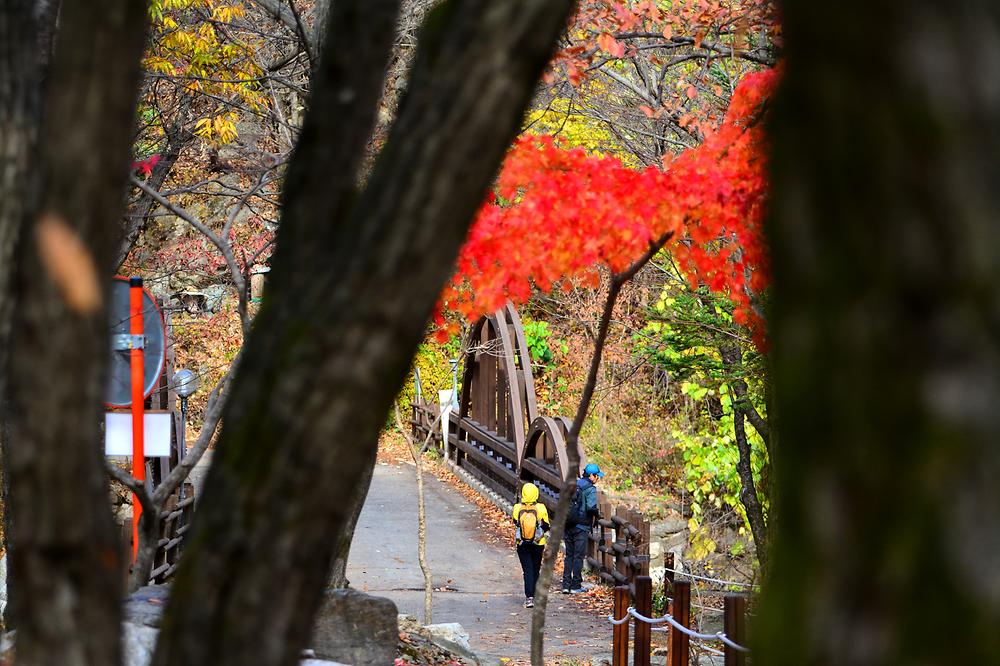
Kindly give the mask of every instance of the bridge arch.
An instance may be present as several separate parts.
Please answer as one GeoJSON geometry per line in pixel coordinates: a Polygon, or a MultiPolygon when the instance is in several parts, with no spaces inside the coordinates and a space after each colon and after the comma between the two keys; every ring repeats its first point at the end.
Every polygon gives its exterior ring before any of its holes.
{"type": "MultiPolygon", "coordinates": [[[[453,416],[454,427],[455,461],[459,466],[471,467],[474,476],[511,501],[515,500],[520,486],[527,481],[536,482],[546,503],[556,501],[563,473],[568,463],[566,444],[570,423],[565,417],[539,416],[535,395],[530,356],[522,323],[513,305],[509,303],[492,314],[481,318],[470,331],[467,343],[458,414],[453,416]]],[[[585,458],[578,443],[582,466],[585,458]]]]}

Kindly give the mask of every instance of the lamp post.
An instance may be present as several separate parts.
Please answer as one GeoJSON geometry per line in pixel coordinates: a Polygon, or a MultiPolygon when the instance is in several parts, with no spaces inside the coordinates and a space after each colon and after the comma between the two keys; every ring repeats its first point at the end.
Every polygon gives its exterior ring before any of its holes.
{"type": "MultiPolygon", "coordinates": [[[[457,367],[459,360],[458,358],[449,359],[449,363],[451,367],[453,379],[453,385],[451,395],[451,407],[449,411],[458,413],[459,403],[457,395],[457,367]]],[[[450,454],[450,447],[447,434],[449,429],[450,424],[442,424],[442,432],[444,435],[444,446],[445,460],[446,464],[451,463],[450,454]]],[[[450,414],[446,413],[444,416],[450,420],[450,414]]]]}
{"type": "MultiPolygon", "coordinates": [[[[176,392],[180,399],[182,419],[178,447],[178,462],[182,461],[186,454],[186,429],[188,398],[196,392],[199,387],[199,376],[189,369],[181,369],[174,374],[172,380],[176,392]]],[[[178,499],[184,499],[184,485],[182,482],[179,491],[178,499]]]]}
{"type": "Polygon", "coordinates": [[[457,367],[459,362],[458,358],[449,359],[453,377],[452,401],[453,409],[457,411],[459,408],[459,403],[457,389],[457,367]]]}

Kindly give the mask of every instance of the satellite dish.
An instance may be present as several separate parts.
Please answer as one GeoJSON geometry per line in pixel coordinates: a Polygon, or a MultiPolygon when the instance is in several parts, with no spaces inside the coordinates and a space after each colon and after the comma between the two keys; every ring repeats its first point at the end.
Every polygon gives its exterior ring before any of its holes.
{"type": "MultiPolygon", "coordinates": [[[[112,284],[109,313],[110,320],[111,356],[109,379],[105,400],[108,406],[124,408],[131,406],[131,376],[130,353],[132,346],[130,331],[130,286],[128,278],[115,277],[112,284]]],[[[166,332],[162,314],[149,292],[143,289],[142,305],[144,346],[143,397],[148,397],[157,384],[165,366],[166,332]]]]}

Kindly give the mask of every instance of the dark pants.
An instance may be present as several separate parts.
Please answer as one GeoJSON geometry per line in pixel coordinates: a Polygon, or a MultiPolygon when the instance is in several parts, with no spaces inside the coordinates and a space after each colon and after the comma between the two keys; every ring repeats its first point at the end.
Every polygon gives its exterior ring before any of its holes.
{"type": "Polygon", "coordinates": [[[582,588],[582,568],[588,545],[589,537],[589,530],[576,527],[569,527],[564,535],[565,553],[563,580],[563,589],[578,589],[582,588]]]}
{"type": "Polygon", "coordinates": [[[517,553],[523,572],[524,588],[525,598],[533,597],[540,570],[544,546],[527,541],[517,545],[517,553]]]}

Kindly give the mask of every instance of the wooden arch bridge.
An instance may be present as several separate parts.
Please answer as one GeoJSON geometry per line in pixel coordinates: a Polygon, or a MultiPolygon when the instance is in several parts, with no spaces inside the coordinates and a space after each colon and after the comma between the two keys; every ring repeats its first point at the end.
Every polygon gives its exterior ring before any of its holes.
{"type": "MultiPolygon", "coordinates": [[[[442,435],[439,417],[441,409],[437,402],[424,399],[418,376],[411,423],[413,436],[420,442],[430,433],[448,464],[463,471],[509,504],[518,502],[521,485],[530,481],[538,487],[540,499],[551,511],[555,510],[568,464],[567,443],[570,422],[566,417],[540,415],[537,407],[530,356],[522,324],[514,306],[510,303],[490,315],[482,317],[473,327],[469,335],[457,411],[450,411],[446,439],[442,435]]],[[[636,575],[648,575],[649,523],[640,513],[623,508],[616,508],[599,492],[600,531],[593,535],[588,561],[605,581],[616,584],[631,584],[636,575]]],[[[572,471],[578,477],[586,463],[583,447],[578,442],[579,468],[572,471]]]]}

